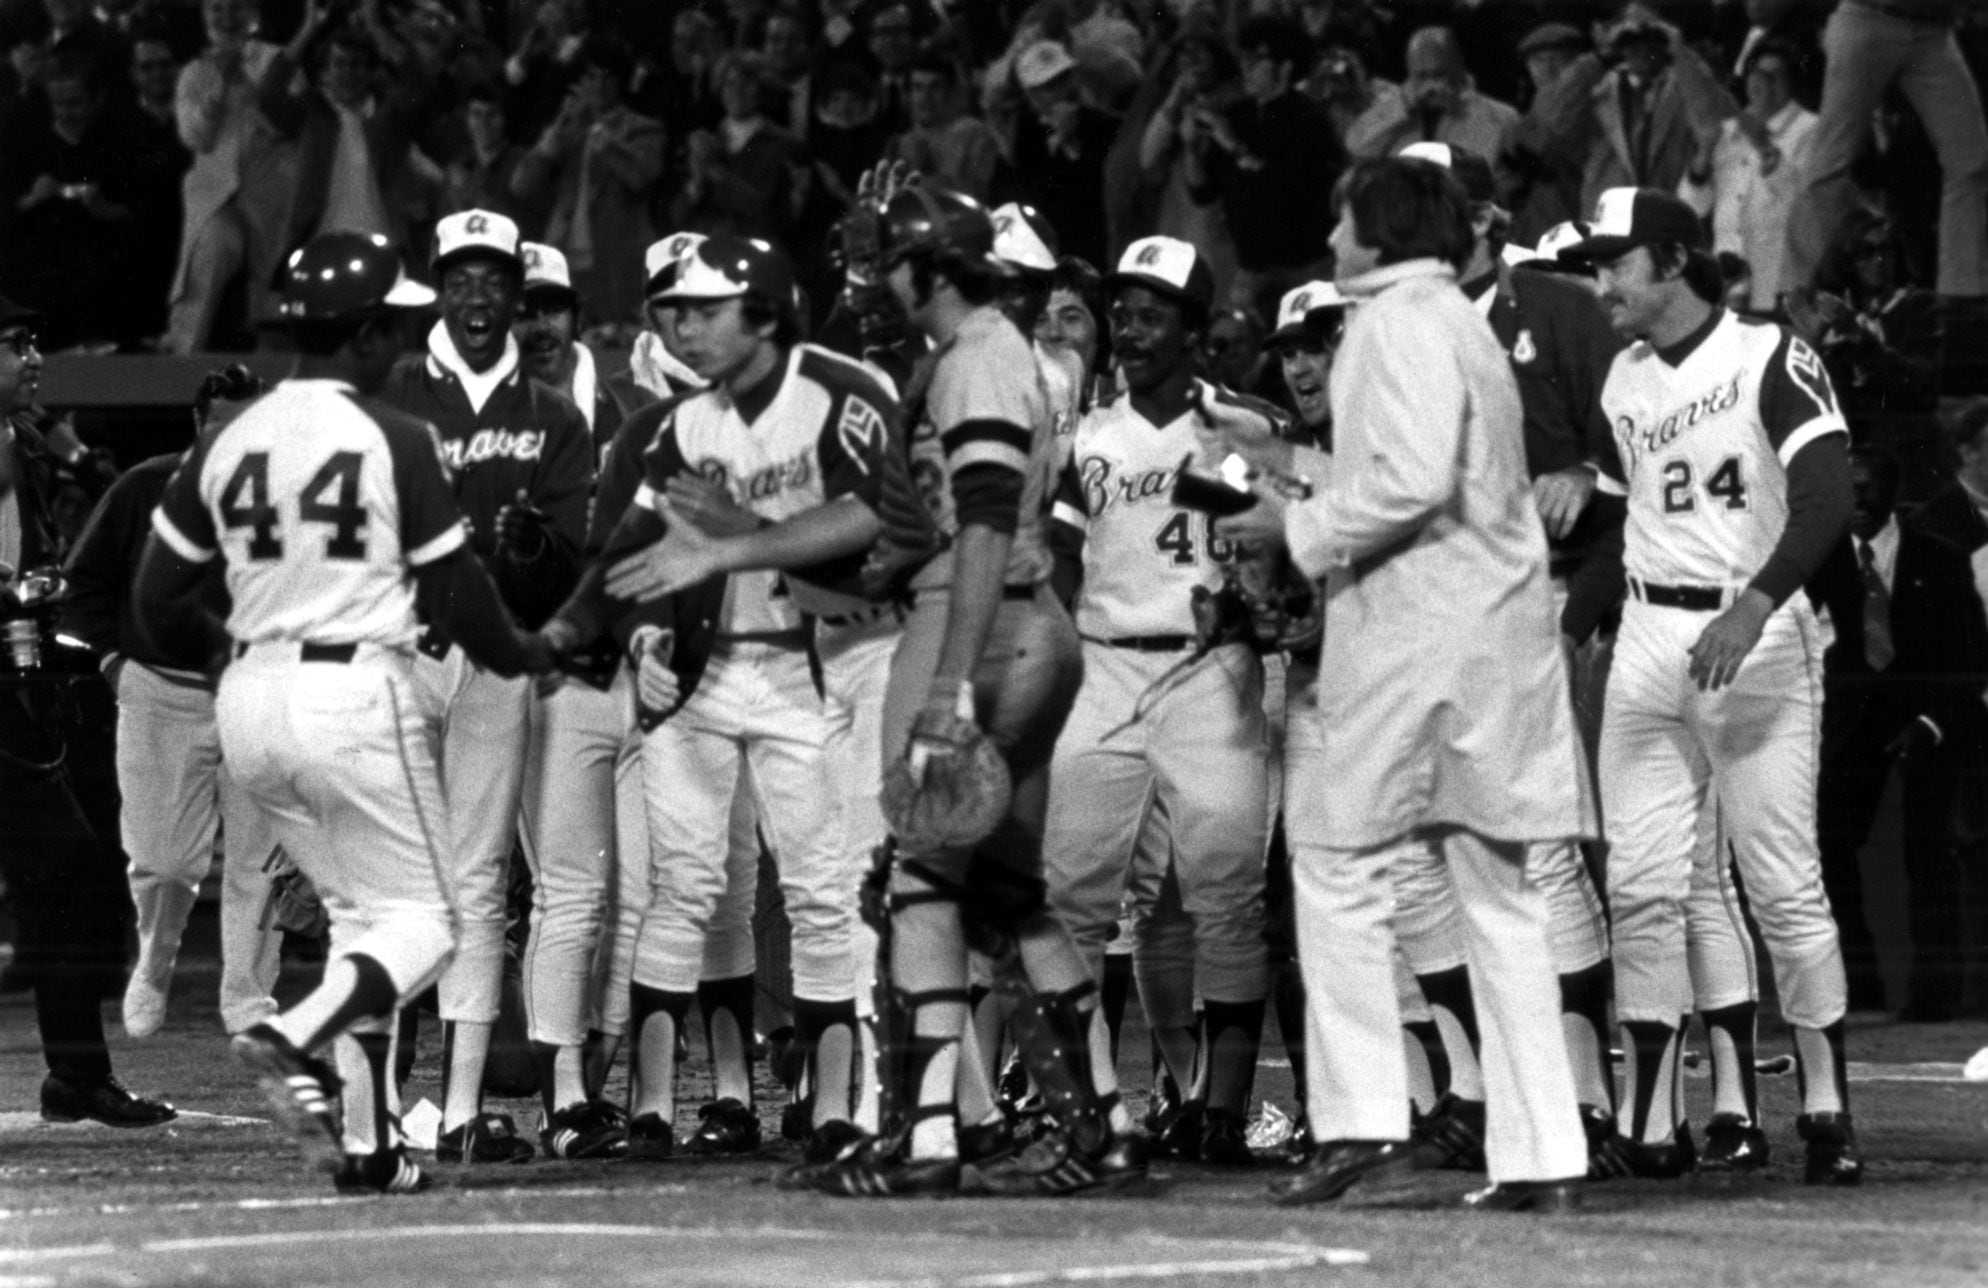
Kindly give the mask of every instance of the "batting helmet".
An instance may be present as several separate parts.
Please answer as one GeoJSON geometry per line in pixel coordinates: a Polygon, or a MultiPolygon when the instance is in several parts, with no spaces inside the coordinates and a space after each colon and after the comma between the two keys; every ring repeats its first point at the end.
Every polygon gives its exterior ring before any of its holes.
{"type": "Polygon", "coordinates": [[[277,324],[330,322],[391,308],[412,308],[434,303],[434,291],[406,277],[399,254],[384,236],[350,231],[321,233],[289,256],[278,289],[277,324]]]}
{"type": "Polygon", "coordinates": [[[790,308],[797,304],[796,278],[789,258],[763,240],[718,235],[705,240],[679,262],[675,282],[652,298],[659,302],[678,303],[717,300],[755,295],[790,308]]]}
{"type": "Polygon", "coordinates": [[[882,212],[879,242],[882,262],[887,267],[916,254],[992,270],[1002,267],[994,255],[995,227],[989,212],[975,199],[941,186],[922,184],[903,188],[893,196],[882,212]]]}

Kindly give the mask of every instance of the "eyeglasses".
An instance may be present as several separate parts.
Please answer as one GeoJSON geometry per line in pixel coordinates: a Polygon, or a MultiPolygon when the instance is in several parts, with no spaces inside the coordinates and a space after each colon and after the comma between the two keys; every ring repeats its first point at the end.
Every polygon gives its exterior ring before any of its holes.
{"type": "Polygon", "coordinates": [[[26,330],[18,330],[0,337],[0,344],[4,344],[18,357],[24,357],[33,351],[38,351],[37,339],[33,332],[26,330]]]}

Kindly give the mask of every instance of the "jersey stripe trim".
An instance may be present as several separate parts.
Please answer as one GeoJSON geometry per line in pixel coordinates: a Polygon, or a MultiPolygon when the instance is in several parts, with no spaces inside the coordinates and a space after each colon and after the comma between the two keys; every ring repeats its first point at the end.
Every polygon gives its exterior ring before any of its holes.
{"type": "Polygon", "coordinates": [[[1601,494],[1619,498],[1626,498],[1629,494],[1626,483],[1615,478],[1604,470],[1597,470],[1596,491],[1601,494]]]}
{"type": "Polygon", "coordinates": [[[1789,434],[1778,449],[1778,455],[1784,469],[1799,451],[1810,442],[1833,433],[1849,433],[1847,426],[1840,416],[1830,415],[1813,419],[1789,434]]]}
{"type": "Polygon", "coordinates": [[[451,554],[464,545],[466,536],[463,526],[460,522],[414,550],[405,552],[404,559],[411,566],[418,567],[434,562],[451,554]]]}
{"type": "Polygon", "coordinates": [[[1082,509],[1067,502],[1058,500],[1054,505],[1052,511],[1052,519],[1080,532],[1087,532],[1089,517],[1082,509]]]}
{"type": "Polygon", "coordinates": [[[994,419],[977,419],[964,421],[940,435],[941,446],[949,461],[961,452],[976,444],[982,443],[1007,446],[1025,463],[1029,454],[1032,436],[1027,428],[1011,422],[994,419]]]}
{"type": "Polygon", "coordinates": [[[191,563],[204,564],[212,560],[217,552],[213,549],[205,548],[188,538],[160,509],[154,511],[152,519],[152,530],[170,548],[183,559],[191,563]]]}

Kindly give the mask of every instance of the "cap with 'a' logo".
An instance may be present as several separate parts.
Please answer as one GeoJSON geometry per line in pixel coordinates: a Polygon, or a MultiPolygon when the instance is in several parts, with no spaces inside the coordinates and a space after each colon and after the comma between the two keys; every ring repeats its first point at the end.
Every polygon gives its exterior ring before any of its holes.
{"type": "Polygon", "coordinates": [[[478,209],[470,209],[445,216],[436,226],[431,268],[438,274],[462,259],[474,255],[494,257],[520,267],[520,233],[517,223],[502,214],[478,209]]]}
{"type": "Polygon", "coordinates": [[[1192,301],[1206,308],[1212,307],[1214,295],[1213,273],[1191,243],[1171,237],[1153,236],[1134,241],[1122,254],[1116,271],[1106,276],[1103,283],[1110,291],[1129,285],[1143,286],[1180,299],[1192,301]]]}
{"type": "Polygon", "coordinates": [[[524,270],[524,289],[527,294],[542,293],[562,293],[568,297],[576,297],[567,260],[563,252],[553,246],[531,242],[522,242],[520,252],[524,270]]]}
{"type": "Polygon", "coordinates": [[[1044,273],[1054,272],[1057,262],[1056,236],[1053,229],[1043,217],[1032,208],[1018,203],[1008,203],[990,212],[995,231],[993,255],[1008,267],[1044,273]]]}
{"type": "Polygon", "coordinates": [[[1330,281],[1314,280],[1292,289],[1281,298],[1277,316],[1277,326],[1266,343],[1271,344],[1316,338],[1336,329],[1351,301],[1330,281]]]}
{"type": "Polygon", "coordinates": [[[696,251],[706,239],[706,234],[685,231],[672,234],[653,243],[646,249],[644,259],[646,293],[652,296],[669,288],[674,282],[680,266],[685,259],[696,251]]]}
{"type": "Polygon", "coordinates": [[[1659,189],[1622,187],[1605,190],[1598,200],[1595,218],[1586,238],[1558,250],[1560,259],[1613,260],[1640,246],[1670,243],[1703,250],[1708,243],[1703,223],[1689,205],[1679,197],[1659,189]]]}
{"type": "Polygon", "coordinates": [[[657,297],[660,301],[702,302],[744,297],[748,294],[757,294],[783,309],[798,308],[797,288],[793,268],[786,256],[763,240],[723,236],[706,238],[677,266],[675,282],[657,297]]]}

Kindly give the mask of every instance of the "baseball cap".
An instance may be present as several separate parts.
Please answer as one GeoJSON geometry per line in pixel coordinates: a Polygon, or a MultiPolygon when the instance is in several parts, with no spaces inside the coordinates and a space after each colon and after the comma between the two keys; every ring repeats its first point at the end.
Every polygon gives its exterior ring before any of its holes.
{"type": "Polygon", "coordinates": [[[1700,250],[1706,248],[1706,238],[1700,218],[1684,200],[1660,189],[1619,187],[1605,190],[1598,200],[1595,217],[1588,235],[1578,242],[1559,248],[1557,255],[1562,262],[1570,257],[1596,261],[1614,260],[1636,247],[1669,242],[1700,250]]]}
{"type": "Polygon", "coordinates": [[[437,275],[461,259],[476,255],[495,257],[522,268],[519,252],[520,232],[517,224],[507,216],[486,210],[470,209],[445,216],[437,223],[431,267],[437,275]]]}
{"type": "Polygon", "coordinates": [[[996,258],[1011,267],[1043,273],[1054,272],[1057,262],[1055,231],[1040,214],[1031,207],[1011,202],[994,209],[991,214],[995,232],[993,253],[996,258]]]}
{"type": "Polygon", "coordinates": [[[1265,343],[1269,345],[1316,338],[1323,330],[1331,312],[1343,312],[1352,303],[1331,281],[1315,280],[1303,284],[1285,293],[1280,301],[1274,330],[1265,343]]]}
{"type": "Polygon", "coordinates": [[[1533,28],[1519,43],[1517,52],[1524,58],[1543,51],[1563,49],[1578,52],[1588,48],[1588,40],[1575,27],[1564,23],[1550,22],[1533,28]]]}
{"type": "Polygon", "coordinates": [[[679,262],[675,280],[655,298],[664,301],[711,301],[743,297],[749,293],[758,293],[777,303],[793,304],[797,299],[794,272],[786,256],[764,241],[730,236],[707,237],[679,262]]]}
{"type": "Polygon", "coordinates": [[[563,252],[553,246],[532,242],[521,242],[520,253],[524,269],[524,291],[528,296],[535,292],[546,295],[563,296],[569,303],[577,300],[578,296],[572,285],[568,262],[563,252]]]}
{"type": "Polygon", "coordinates": [[[1497,198],[1495,177],[1489,163],[1476,153],[1443,142],[1417,142],[1402,149],[1398,156],[1428,161],[1450,171],[1463,187],[1467,197],[1472,203],[1495,203],[1497,198]]]}
{"type": "Polygon", "coordinates": [[[686,231],[676,233],[652,243],[645,251],[644,264],[646,283],[645,292],[651,296],[666,290],[674,284],[679,266],[684,259],[693,253],[707,239],[704,234],[686,231]]]}
{"type": "Polygon", "coordinates": [[[1145,286],[1171,296],[1198,303],[1204,308],[1212,307],[1214,295],[1213,273],[1191,243],[1167,236],[1151,236],[1134,241],[1122,254],[1116,271],[1104,277],[1104,285],[1108,291],[1124,285],[1145,286]]]}
{"type": "Polygon", "coordinates": [[[1040,40],[1026,47],[1018,54],[1014,66],[1016,81],[1026,90],[1039,88],[1077,69],[1078,63],[1063,43],[1050,40],[1040,40]]]}
{"type": "Polygon", "coordinates": [[[4,297],[0,297],[0,328],[22,326],[34,327],[40,325],[43,319],[41,314],[32,309],[14,302],[4,297]]]}

